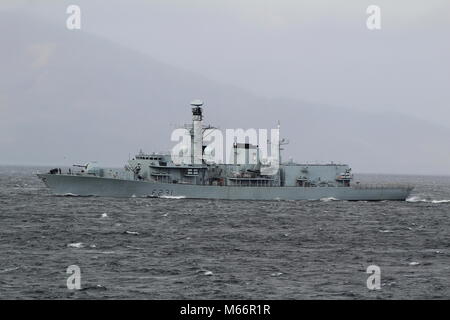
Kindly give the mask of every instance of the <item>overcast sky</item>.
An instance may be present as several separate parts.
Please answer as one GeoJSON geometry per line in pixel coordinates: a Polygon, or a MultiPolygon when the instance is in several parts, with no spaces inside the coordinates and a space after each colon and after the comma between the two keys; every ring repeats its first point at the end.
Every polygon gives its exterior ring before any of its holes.
{"type": "Polygon", "coordinates": [[[450,127],[450,0],[347,0],[343,1],[329,0],[302,1],[296,0],[113,0],[51,0],[7,1],[3,0],[1,6],[21,8],[65,26],[67,4],[78,4],[82,10],[82,29],[108,38],[170,64],[194,71],[219,82],[232,84],[249,90],[260,96],[293,98],[332,105],[379,111],[387,110],[413,115],[450,127]],[[366,9],[371,3],[381,7],[381,30],[369,31],[366,27],[366,9]]]}
{"type": "Polygon", "coordinates": [[[344,0],[225,0],[1,0],[0,5],[0,46],[0,163],[52,164],[66,158],[67,164],[83,159],[104,161],[109,164],[121,164],[125,155],[142,147],[147,151],[159,151],[169,141],[168,124],[189,119],[188,103],[191,98],[210,98],[206,114],[218,126],[244,126],[271,125],[280,117],[292,143],[287,151],[299,160],[346,161],[365,172],[450,173],[450,147],[447,142],[450,129],[450,0],[344,0]],[[68,31],[66,27],[66,9],[71,3],[81,6],[81,31],[68,31]],[[368,5],[378,5],[381,9],[381,30],[367,30],[368,5]]]}

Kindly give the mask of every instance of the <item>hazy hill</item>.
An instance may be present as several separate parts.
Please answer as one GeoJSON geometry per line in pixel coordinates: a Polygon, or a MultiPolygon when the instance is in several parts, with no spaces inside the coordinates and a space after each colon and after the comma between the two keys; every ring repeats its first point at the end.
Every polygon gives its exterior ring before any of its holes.
{"type": "Polygon", "coordinates": [[[140,148],[149,151],[167,150],[171,145],[169,140],[173,124],[189,123],[190,115],[189,102],[196,97],[206,101],[205,112],[206,121],[223,128],[273,128],[279,119],[282,124],[282,136],[288,137],[291,142],[284,154],[285,158],[292,156],[300,161],[338,161],[351,163],[355,171],[370,172],[433,173],[450,174],[450,150],[448,142],[450,131],[412,118],[393,114],[367,114],[348,109],[323,106],[285,99],[275,100],[262,99],[232,86],[213,82],[201,76],[163,64],[151,58],[100,38],[77,31],[67,31],[64,25],[53,26],[18,13],[0,14],[0,164],[66,164],[86,160],[98,160],[107,165],[119,165],[140,148]]]}

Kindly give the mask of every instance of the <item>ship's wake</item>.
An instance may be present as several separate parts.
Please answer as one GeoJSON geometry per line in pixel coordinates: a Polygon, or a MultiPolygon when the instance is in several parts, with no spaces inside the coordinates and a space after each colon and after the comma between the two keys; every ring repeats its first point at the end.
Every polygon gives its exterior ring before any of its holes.
{"type": "Polygon", "coordinates": [[[439,204],[446,203],[450,203],[450,199],[437,200],[435,199],[428,199],[417,196],[413,196],[406,199],[406,202],[416,203],[420,202],[427,203],[439,204]]]}

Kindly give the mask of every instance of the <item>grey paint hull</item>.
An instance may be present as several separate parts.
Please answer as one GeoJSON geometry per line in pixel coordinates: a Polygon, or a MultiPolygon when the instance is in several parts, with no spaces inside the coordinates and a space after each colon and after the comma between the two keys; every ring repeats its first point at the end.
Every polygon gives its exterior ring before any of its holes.
{"type": "Polygon", "coordinates": [[[334,198],[340,200],[378,201],[383,200],[405,200],[409,195],[412,189],[407,187],[362,188],[346,187],[242,187],[198,185],[174,184],[116,179],[89,176],[67,175],[37,174],[54,194],[64,195],[68,194],[84,196],[129,197],[154,197],[208,199],[251,200],[317,200],[327,198],[334,198]]]}

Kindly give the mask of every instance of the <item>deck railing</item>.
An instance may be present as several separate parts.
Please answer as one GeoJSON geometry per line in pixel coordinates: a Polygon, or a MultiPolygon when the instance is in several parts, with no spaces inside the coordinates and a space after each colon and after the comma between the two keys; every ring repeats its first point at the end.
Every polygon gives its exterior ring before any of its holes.
{"type": "Polygon", "coordinates": [[[403,189],[410,190],[414,188],[414,186],[409,184],[390,183],[370,184],[364,183],[361,183],[357,184],[352,184],[351,187],[355,189],[399,189],[397,188],[403,189]]]}

